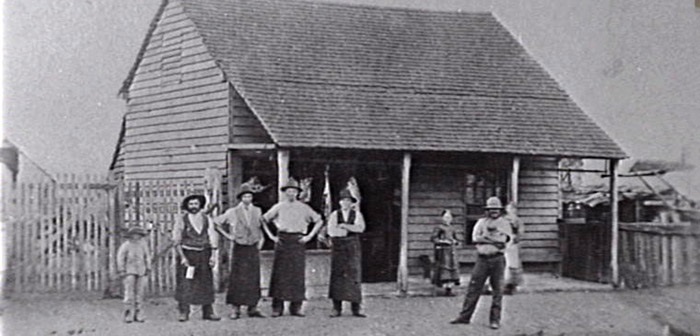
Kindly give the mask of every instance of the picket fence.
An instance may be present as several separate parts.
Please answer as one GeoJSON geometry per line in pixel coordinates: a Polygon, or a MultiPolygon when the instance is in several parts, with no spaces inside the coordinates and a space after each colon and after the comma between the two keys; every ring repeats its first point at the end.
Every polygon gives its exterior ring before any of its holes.
{"type": "Polygon", "coordinates": [[[146,228],[150,234],[146,237],[153,257],[148,288],[150,293],[159,294],[172,293],[175,289],[175,278],[176,254],[172,242],[172,232],[177,216],[181,215],[180,204],[181,200],[187,195],[195,193],[200,194],[204,193],[202,184],[191,181],[180,181],[155,180],[151,181],[140,181],[125,183],[118,187],[116,196],[121,207],[117,213],[123,217],[117,219],[119,227],[126,228],[136,225],[146,228]]]}
{"type": "Polygon", "coordinates": [[[35,183],[17,183],[9,190],[3,190],[1,219],[7,258],[6,268],[4,272],[4,291],[18,293],[88,291],[118,292],[119,280],[116,270],[116,255],[124,230],[133,225],[141,225],[149,230],[148,243],[154,256],[148,291],[154,294],[170,293],[175,289],[174,268],[176,260],[170,236],[175,219],[179,212],[179,202],[186,194],[203,192],[202,183],[187,181],[133,181],[117,184],[107,183],[105,179],[96,176],[61,175],[54,181],[35,183]]]}

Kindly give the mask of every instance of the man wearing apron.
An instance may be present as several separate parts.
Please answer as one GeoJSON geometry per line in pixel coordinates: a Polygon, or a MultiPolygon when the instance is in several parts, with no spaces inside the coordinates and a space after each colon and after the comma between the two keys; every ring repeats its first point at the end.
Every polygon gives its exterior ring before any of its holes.
{"type": "Polygon", "coordinates": [[[218,259],[218,237],[211,218],[202,211],[206,201],[205,197],[201,195],[191,195],[184,199],[181,206],[185,213],[177,218],[173,231],[173,238],[179,261],[176,270],[176,289],[175,298],[178,303],[179,316],[178,320],[182,322],[189,320],[190,305],[202,305],[202,315],[205,320],[217,321],[221,319],[214,313],[213,306],[215,298],[212,268],[216,266],[218,259]]]}
{"type": "Polygon", "coordinates": [[[311,240],[319,231],[323,223],[320,215],[303,202],[299,202],[297,198],[301,190],[296,181],[290,178],[290,182],[280,188],[284,193],[284,199],[272,207],[268,212],[263,215],[263,229],[275,243],[275,251],[269,291],[269,295],[272,299],[272,317],[277,317],[283,314],[285,300],[290,302],[289,310],[290,315],[301,317],[305,316],[301,311],[302,303],[305,299],[305,244],[311,240]],[[274,223],[277,229],[277,237],[268,228],[268,223],[274,223]],[[308,226],[313,223],[313,229],[307,234],[308,226]]]}
{"type": "Polygon", "coordinates": [[[237,319],[241,316],[240,306],[247,306],[248,317],[265,317],[257,308],[261,296],[260,279],[260,249],[264,241],[261,226],[261,219],[262,213],[260,208],[252,204],[254,192],[248,184],[243,184],[237,195],[240,203],[214,219],[218,230],[223,237],[233,241],[233,257],[226,299],[226,303],[232,306],[231,319],[237,319]],[[223,230],[220,225],[228,222],[230,226],[230,233],[223,230]]]}
{"type": "Polygon", "coordinates": [[[359,236],[365,229],[364,218],[359,210],[351,209],[351,205],[357,201],[348,190],[341,190],[339,197],[340,209],[333,212],[329,216],[327,233],[331,240],[331,271],[329,291],[329,297],[333,302],[333,311],[330,316],[335,317],[341,316],[342,308],[342,301],[347,301],[351,303],[351,310],[354,317],[367,317],[359,311],[362,299],[361,284],[361,248],[359,236]]]}

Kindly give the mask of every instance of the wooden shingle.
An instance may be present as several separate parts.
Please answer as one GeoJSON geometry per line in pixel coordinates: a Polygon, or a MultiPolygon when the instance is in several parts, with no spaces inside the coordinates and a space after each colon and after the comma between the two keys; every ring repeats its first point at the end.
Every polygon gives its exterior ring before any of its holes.
{"type": "Polygon", "coordinates": [[[559,85],[490,13],[456,13],[308,2],[295,0],[180,0],[186,13],[196,25],[208,49],[231,83],[277,145],[284,147],[315,147],[394,150],[460,151],[605,158],[622,158],[626,156],[616,143],[579,108],[559,85]]]}

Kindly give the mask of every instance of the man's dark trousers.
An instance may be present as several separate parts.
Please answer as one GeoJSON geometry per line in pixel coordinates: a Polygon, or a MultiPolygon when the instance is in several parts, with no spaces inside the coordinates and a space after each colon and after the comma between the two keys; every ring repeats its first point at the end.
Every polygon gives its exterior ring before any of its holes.
{"type": "Polygon", "coordinates": [[[490,280],[493,295],[490,313],[490,322],[500,322],[502,305],[502,295],[504,279],[505,261],[504,254],[500,253],[496,255],[479,255],[472,273],[467,293],[464,300],[462,310],[459,317],[470,320],[474,312],[481,294],[483,290],[486,279],[490,280]]]}

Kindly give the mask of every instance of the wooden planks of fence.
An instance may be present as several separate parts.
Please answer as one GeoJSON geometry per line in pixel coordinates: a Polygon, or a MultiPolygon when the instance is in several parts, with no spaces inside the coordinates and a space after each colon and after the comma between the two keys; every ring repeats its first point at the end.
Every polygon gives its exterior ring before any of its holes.
{"type": "Polygon", "coordinates": [[[624,282],[625,286],[631,288],[639,288],[700,283],[700,224],[696,223],[662,224],[652,223],[620,223],[620,242],[619,249],[621,278],[624,282]]]}
{"type": "Polygon", "coordinates": [[[187,194],[203,192],[202,182],[161,180],[145,181],[130,181],[112,185],[96,175],[59,175],[54,181],[44,181],[36,183],[17,183],[9,190],[3,190],[2,201],[2,220],[8,260],[5,276],[5,290],[9,292],[42,292],[103,291],[119,284],[116,268],[116,255],[125,229],[133,225],[140,225],[150,231],[147,239],[153,258],[152,272],[149,276],[149,293],[160,294],[172,292],[175,287],[175,257],[171,237],[176,216],[180,214],[179,203],[187,194]]]}
{"type": "Polygon", "coordinates": [[[31,292],[81,290],[95,290],[101,287],[107,276],[107,271],[101,266],[107,262],[105,251],[109,229],[108,202],[110,195],[109,187],[99,176],[87,175],[61,175],[57,179],[33,183],[17,183],[3,193],[2,221],[5,232],[8,256],[5,289],[17,292],[31,292]]]}
{"type": "Polygon", "coordinates": [[[134,225],[138,225],[148,230],[149,234],[145,239],[153,256],[152,270],[149,276],[149,283],[148,288],[149,292],[158,295],[174,292],[176,284],[175,280],[176,254],[172,244],[172,232],[177,216],[181,215],[180,202],[186,195],[203,193],[203,184],[192,181],[152,180],[143,180],[139,181],[132,181],[122,184],[118,190],[123,201],[122,219],[123,229],[134,225]]]}

